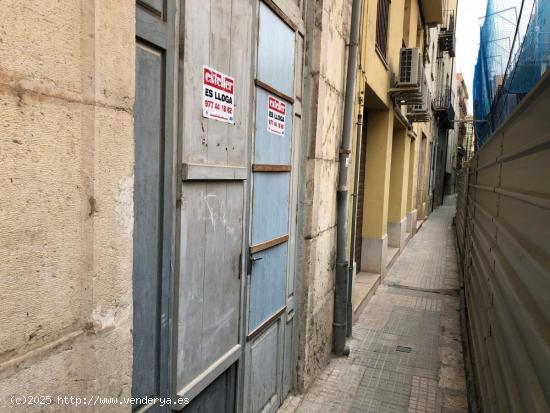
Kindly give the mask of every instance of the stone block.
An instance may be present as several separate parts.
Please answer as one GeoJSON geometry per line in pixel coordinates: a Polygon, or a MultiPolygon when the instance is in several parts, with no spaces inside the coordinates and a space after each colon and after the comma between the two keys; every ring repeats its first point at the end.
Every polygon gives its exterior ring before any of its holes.
{"type": "Polygon", "coordinates": [[[308,161],[308,177],[306,183],[306,209],[305,211],[307,224],[305,229],[306,237],[311,238],[324,231],[336,225],[337,203],[336,196],[336,192],[338,172],[338,162],[317,159],[308,161]]]}
{"type": "Polygon", "coordinates": [[[40,98],[30,92],[5,89],[0,92],[1,122],[4,139],[0,155],[3,171],[1,180],[0,211],[2,230],[0,237],[0,258],[3,278],[1,324],[10,328],[0,329],[0,352],[11,351],[14,355],[44,340],[48,340],[77,323],[80,315],[80,299],[82,292],[80,277],[88,270],[82,256],[83,250],[81,229],[82,221],[88,219],[89,207],[87,195],[83,189],[80,171],[82,164],[81,125],[80,121],[83,105],[47,98],[40,98]]]}
{"type": "MultiPolygon", "coordinates": [[[[337,161],[339,160],[339,147],[341,139],[343,110],[343,101],[344,97],[342,93],[337,91],[321,77],[319,81],[318,102],[317,102],[316,135],[315,150],[313,156],[316,158],[337,161]]],[[[340,64],[346,64],[343,60],[340,64]]]]}
{"type": "Polygon", "coordinates": [[[361,271],[381,274],[385,274],[386,253],[388,245],[388,236],[386,235],[382,238],[367,238],[365,236],[362,240],[362,248],[361,271]]]}
{"type": "Polygon", "coordinates": [[[399,222],[388,222],[388,246],[395,248],[399,248],[401,250],[404,246],[407,233],[406,228],[406,218],[404,218],[399,222]]]}
{"type": "Polygon", "coordinates": [[[96,72],[95,84],[97,102],[125,109],[132,112],[135,92],[134,72],[135,68],[135,1],[129,0],[108,1],[104,0],[97,2],[95,18],[95,53],[96,65],[103,69],[96,72]]]}
{"type": "Polygon", "coordinates": [[[321,78],[325,80],[328,84],[338,92],[343,94],[345,90],[345,81],[347,62],[347,50],[346,39],[338,29],[337,21],[331,19],[331,15],[327,11],[323,11],[323,29],[321,35],[321,55],[320,70],[321,78]]]}
{"type": "Polygon", "coordinates": [[[412,236],[416,233],[416,232],[417,210],[415,209],[407,213],[406,220],[406,230],[408,234],[412,236]]]}
{"type": "Polygon", "coordinates": [[[57,1],[25,1],[9,0],[2,5],[2,12],[0,20],[0,68],[2,83],[12,82],[16,83],[23,82],[31,83],[41,88],[45,94],[54,95],[64,92],[80,93],[82,88],[81,56],[83,52],[81,45],[81,6],[80,1],[63,2],[57,1]]]}
{"type": "Polygon", "coordinates": [[[335,265],[336,259],[336,227],[320,233],[317,237],[306,241],[304,253],[307,271],[310,276],[308,286],[308,314],[316,312],[319,306],[324,301],[327,294],[331,294],[334,288],[335,265]]]}

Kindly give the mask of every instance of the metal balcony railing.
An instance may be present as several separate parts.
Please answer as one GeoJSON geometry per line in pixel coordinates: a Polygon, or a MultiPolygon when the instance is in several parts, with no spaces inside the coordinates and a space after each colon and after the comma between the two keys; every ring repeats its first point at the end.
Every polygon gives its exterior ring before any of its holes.
{"type": "Polygon", "coordinates": [[[454,93],[450,86],[443,86],[445,87],[440,87],[436,90],[436,94],[433,100],[433,105],[435,112],[440,111],[447,110],[448,107],[451,106],[454,99],[454,93]]]}
{"type": "Polygon", "coordinates": [[[454,129],[455,112],[453,107],[454,97],[454,93],[449,85],[446,87],[442,87],[437,90],[434,98],[432,102],[432,106],[435,113],[438,119],[444,127],[450,129],[454,129]]]}
{"type": "Polygon", "coordinates": [[[455,22],[456,24],[455,11],[453,10],[444,10],[443,14],[443,23],[441,29],[442,31],[446,31],[455,32],[455,22]]]}
{"type": "Polygon", "coordinates": [[[459,98],[459,102],[460,110],[461,117],[465,117],[467,114],[467,106],[464,99],[463,98],[459,98]]]}
{"type": "Polygon", "coordinates": [[[439,52],[448,52],[451,57],[455,57],[455,27],[456,23],[454,10],[446,10],[444,13],[444,23],[440,29],[438,43],[439,52]]]}

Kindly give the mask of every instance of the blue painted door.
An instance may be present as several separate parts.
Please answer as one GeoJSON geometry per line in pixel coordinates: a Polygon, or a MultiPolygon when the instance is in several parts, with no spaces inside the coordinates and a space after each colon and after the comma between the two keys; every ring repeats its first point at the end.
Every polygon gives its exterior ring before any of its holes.
{"type": "Polygon", "coordinates": [[[250,259],[247,333],[249,368],[248,412],[272,411],[278,407],[282,398],[282,377],[287,291],[287,277],[289,269],[290,212],[292,207],[291,181],[292,171],[292,144],[294,89],[295,32],[265,4],[260,1],[255,106],[255,129],[252,156],[252,181],[250,239],[249,251],[250,259]]]}
{"type": "Polygon", "coordinates": [[[291,167],[290,162],[292,119],[292,106],[289,102],[285,103],[286,108],[284,137],[268,131],[267,125],[268,117],[267,100],[274,95],[257,86],[256,127],[253,172],[252,216],[251,233],[251,285],[248,327],[249,332],[259,327],[271,317],[284,307],[287,275],[289,227],[289,208],[291,167]]]}
{"type": "Polygon", "coordinates": [[[294,73],[294,31],[261,2],[260,5],[257,81],[256,85],[256,119],[252,168],[253,178],[251,238],[251,277],[248,331],[252,332],[285,306],[285,298],[289,228],[289,206],[291,166],[292,117],[292,100],[294,73]],[[270,127],[269,123],[275,113],[279,114],[278,122],[285,124],[278,129],[284,132],[275,133],[270,127]],[[271,108],[278,105],[279,111],[271,108]],[[270,102],[277,102],[270,106],[270,102]]]}

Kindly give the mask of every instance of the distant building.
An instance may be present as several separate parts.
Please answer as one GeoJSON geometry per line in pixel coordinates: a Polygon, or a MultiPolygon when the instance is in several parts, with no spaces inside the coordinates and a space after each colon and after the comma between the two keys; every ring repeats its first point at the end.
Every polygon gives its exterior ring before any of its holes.
{"type": "Polygon", "coordinates": [[[472,116],[468,114],[468,109],[469,95],[467,87],[462,74],[460,72],[457,76],[457,106],[459,110],[457,114],[458,126],[455,130],[458,130],[457,148],[458,146],[457,157],[457,161],[455,165],[456,168],[460,169],[462,165],[462,161],[466,155],[464,153],[466,146],[465,140],[468,128],[472,126],[472,116]]]}
{"type": "Polygon", "coordinates": [[[462,74],[458,73],[455,77],[455,81],[453,84],[454,106],[456,108],[455,117],[455,125],[454,129],[450,131],[448,143],[446,167],[445,194],[455,193],[456,170],[461,169],[464,158],[465,149],[464,148],[464,140],[467,126],[468,106],[469,94],[462,74]]]}
{"type": "Polygon", "coordinates": [[[462,158],[463,161],[462,164],[459,164],[459,168],[464,168],[464,164],[470,161],[474,154],[475,150],[475,129],[473,125],[473,115],[467,115],[465,119],[465,130],[463,144],[463,152],[464,154],[462,158]]]}

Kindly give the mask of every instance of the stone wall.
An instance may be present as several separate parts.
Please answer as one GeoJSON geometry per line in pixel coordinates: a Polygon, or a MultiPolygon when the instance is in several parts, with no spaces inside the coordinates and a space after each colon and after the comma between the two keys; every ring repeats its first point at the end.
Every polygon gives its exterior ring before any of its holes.
{"type": "Polygon", "coordinates": [[[129,396],[131,387],[132,317],[133,141],[135,18],[134,0],[111,1],[107,0],[56,1],[50,0],[7,0],[0,10],[0,262],[0,383],[0,411],[10,410],[10,395],[74,395],[129,396]]]}
{"type": "Polygon", "coordinates": [[[336,190],[338,175],[338,164],[344,105],[345,81],[351,12],[351,0],[328,1],[308,1],[306,20],[307,33],[306,41],[305,96],[305,114],[306,164],[301,208],[304,215],[303,239],[303,256],[301,310],[298,350],[298,390],[306,389],[327,361],[332,349],[332,332],[335,264],[336,260],[336,190]]]}

